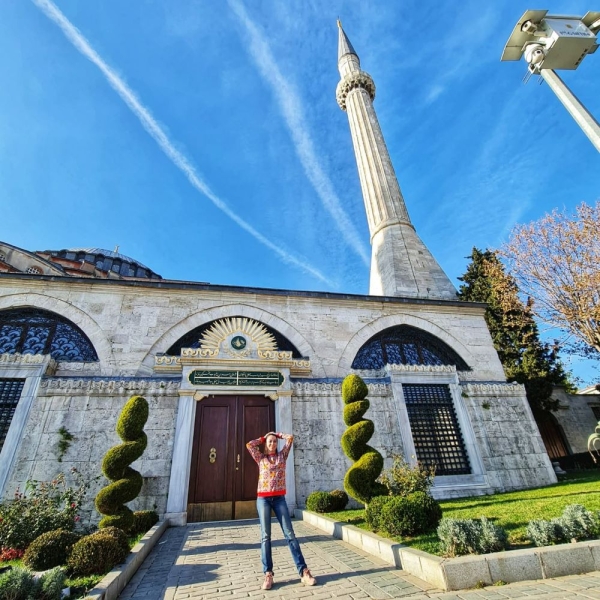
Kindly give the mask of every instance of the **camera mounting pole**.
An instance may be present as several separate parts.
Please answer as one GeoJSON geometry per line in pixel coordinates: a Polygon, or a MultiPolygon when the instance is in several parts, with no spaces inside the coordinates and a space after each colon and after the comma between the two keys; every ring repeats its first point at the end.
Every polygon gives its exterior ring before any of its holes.
{"type": "Polygon", "coordinates": [[[528,10],[518,21],[504,49],[501,60],[506,61],[520,60],[523,55],[528,65],[527,81],[531,75],[538,74],[543,78],[595,147],[600,153],[600,125],[556,73],[556,69],[575,70],[586,55],[594,53],[598,47],[596,34],[600,29],[600,12],[588,12],[583,17],[550,15],[545,10],[528,10]]]}

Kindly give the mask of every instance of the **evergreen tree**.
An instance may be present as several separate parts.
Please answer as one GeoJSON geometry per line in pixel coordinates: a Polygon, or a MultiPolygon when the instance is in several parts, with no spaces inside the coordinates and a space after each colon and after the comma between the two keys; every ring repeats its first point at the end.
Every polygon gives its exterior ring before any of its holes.
{"type": "Polygon", "coordinates": [[[515,381],[524,385],[527,397],[533,412],[541,419],[545,411],[557,409],[557,401],[551,399],[553,385],[562,385],[572,390],[572,385],[558,357],[558,347],[543,343],[539,337],[539,331],[533,315],[531,298],[525,304],[519,297],[519,291],[514,278],[507,274],[503,265],[493,251],[482,251],[474,247],[470,257],[472,262],[468,266],[466,272],[459,280],[464,282],[459,289],[459,298],[466,301],[485,302],[487,306],[485,317],[492,339],[509,382],[515,381]]]}

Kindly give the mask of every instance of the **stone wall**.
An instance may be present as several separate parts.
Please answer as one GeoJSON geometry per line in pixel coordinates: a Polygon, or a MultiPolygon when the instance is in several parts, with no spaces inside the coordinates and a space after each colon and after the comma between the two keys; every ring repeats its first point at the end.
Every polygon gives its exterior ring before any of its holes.
{"type": "MultiPolygon", "coordinates": [[[[340,383],[323,383],[297,382],[294,386],[294,394],[292,400],[292,414],[294,425],[294,461],[296,480],[296,499],[299,506],[305,507],[306,498],[311,492],[319,490],[328,491],[335,489],[343,489],[343,479],[352,461],[345,456],[339,440],[346,429],[343,419],[343,405],[340,383]]],[[[402,453],[402,443],[397,425],[397,415],[393,406],[390,385],[383,383],[369,384],[369,398],[371,405],[364,417],[374,422],[375,432],[369,443],[383,454],[386,468],[391,465],[393,454],[402,453]]]]}
{"type": "Polygon", "coordinates": [[[588,437],[594,432],[599,420],[594,414],[591,407],[600,407],[600,394],[567,394],[565,389],[556,387],[554,391],[552,397],[559,400],[559,409],[553,413],[562,429],[572,453],[588,452],[587,443],[588,437]]]}
{"type": "Polygon", "coordinates": [[[259,290],[245,291],[240,288],[175,284],[170,289],[165,281],[159,287],[149,282],[136,282],[136,286],[124,282],[104,280],[81,282],[21,280],[11,289],[10,280],[4,281],[0,309],[22,306],[38,307],[58,313],[78,325],[92,341],[101,362],[84,366],[80,363],[60,363],[57,375],[152,376],[155,354],[166,352],[171,345],[192,329],[215,319],[237,315],[256,319],[275,329],[288,338],[304,356],[310,356],[314,377],[345,377],[358,350],[370,337],[390,326],[406,324],[425,330],[450,345],[475,372],[479,380],[504,380],[504,375],[483,317],[483,308],[465,304],[418,300],[388,299],[384,302],[375,297],[301,293],[294,292],[277,294],[259,290]]]}
{"type": "MultiPolygon", "coordinates": [[[[100,474],[100,462],[107,449],[120,442],[114,430],[118,414],[128,397],[138,392],[150,402],[150,418],[146,428],[150,443],[143,458],[134,465],[146,477],[143,491],[133,508],[154,508],[164,514],[171,469],[181,374],[165,377],[154,371],[155,358],[191,330],[212,320],[239,315],[263,322],[289,339],[310,362],[311,374],[294,382],[290,409],[292,433],[296,436],[294,456],[297,503],[303,507],[308,494],[315,490],[340,488],[349,463],[338,444],[344,429],[340,385],[361,346],[385,328],[405,324],[424,330],[451,346],[472,369],[460,375],[470,381],[463,386],[470,397],[465,400],[485,470],[477,476],[486,477],[494,490],[540,485],[553,480],[553,473],[546,473],[542,441],[536,437],[522,390],[508,386],[482,388],[477,381],[504,381],[504,374],[483,318],[483,307],[455,302],[260,290],[175,282],[72,281],[34,278],[13,281],[6,277],[0,298],[0,309],[28,306],[53,311],[72,321],[89,337],[99,356],[99,363],[57,363],[42,381],[23,425],[12,470],[3,494],[8,496],[28,478],[47,479],[74,466],[89,478],[100,474]],[[61,462],[57,458],[58,430],[63,426],[76,438],[61,462]],[[484,401],[491,407],[481,408],[484,401]]],[[[388,379],[376,372],[370,384],[371,408],[366,416],[374,421],[376,432],[370,443],[382,452],[389,467],[393,453],[402,453],[404,430],[388,379]]],[[[104,483],[95,482],[91,497],[104,483]]],[[[431,369],[432,384],[440,375],[431,369]]]]}
{"type": "Polygon", "coordinates": [[[5,497],[11,497],[17,487],[23,488],[28,479],[47,481],[62,472],[72,481],[71,469],[75,468],[92,484],[88,496],[89,500],[83,511],[87,520],[96,521],[98,517],[93,508],[93,497],[109,481],[101,474],[101,463],[107,449],[122,443],[115,430],[119,414],[129,397],[136,394],[143,395],[149,402],[149,417],[144,429],[148,437],[148,446],[142,457],[131,465],[144,476],[144,485],[139,497],[130,505],[133,510],[153,509],[160,513],[165,512],[178,398],[178,384],[172,381],[55,379],[47,378],[42,381],[40,392],[34,401],[25,427],[13,470],[4,493],[5,497]],[[74,437],[60,462],[58,444],[61,437],[58,431],[63,427],[74,437]]]}
{"type": "Polygon", "coordinates": [[[489,484],[497,491],[505,491],[547,485],[556,482],[556,477],[546,451],[526,398],[523,386],[515,384],[483,384],[469,383],[462,386],[464,403],[468,410],[489,484]]]}

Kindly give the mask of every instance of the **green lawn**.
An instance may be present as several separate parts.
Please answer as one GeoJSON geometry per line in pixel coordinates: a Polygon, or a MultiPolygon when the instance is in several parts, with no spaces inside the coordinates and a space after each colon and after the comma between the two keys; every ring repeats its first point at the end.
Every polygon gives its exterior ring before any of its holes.
{"type": "MultiPolygon", "coordinates": [[[[549,519],[560,516],[564,507],[570,504],[581,504],[589,510],[600,511],[600,471],[583,471],[566,476],[558,483],[550,486],[520,491],[450,500],[440,501],[444,518],[475,519],[483,516],[506,529],[511,547],[523,547],[531,545],[527,539],[525,531],[528,521],[535,519],[549,519]]],[[[380,534],[412,547],[439,555],[437,536],[435,532],[413,537],[396,538],[377,532],[380,534]]],[[[364,509],[330,513],[325,516],[369,530],[364,518],[364,509]]]]}

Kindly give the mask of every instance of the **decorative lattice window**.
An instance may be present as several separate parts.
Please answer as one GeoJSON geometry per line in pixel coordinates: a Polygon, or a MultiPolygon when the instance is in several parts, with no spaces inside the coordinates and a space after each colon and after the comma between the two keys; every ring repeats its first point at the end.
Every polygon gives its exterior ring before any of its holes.
{"type": "Polygon", "coordinates": [[[5,262],[6,262],[6,254],[5,254],[1,252],[0,253],[0,261],[5,262]]]}
{"type": "Polygon", "coordinates": [[[26,268],[26,273],[29,274],[38,274],[36,275],[42,274],[42,270],[39,267],[33,266],[26,268]]]}
{"type": "Polygon", "coordinates": [[[1,451],[18,403],[20,398],[25,381],[24,379],[0,379],[0,451],[1,451]]]}
{"type": "Polygon", "coordinates": [[[418,365],[454,365],[459,371],[466,371],[470,370],[468,366],[456,352],[436,337],[424,331],[408,325],[400,325],[385,330],[374,336],[360,348],[352,364],[352,369],[381,369],[387,364],[418,365]]]}
{"type": "MultiPolygon", "coordinates": [[[[211,328],[216,321],[211,321],[192,330],[186,334],[176,342],[167,350],[166,354],[172,356],[180,356],[182,348],[200,348],[199,340],[207,330],[211,328]]],[[[278,351],[291,351],[293,359],[302,357],[295,345],[284,336],[274,329],[263,323],[261,323],[269,333],[273,335],[276,341],[278,351]]],[[[244,318],[237,316],[232,316],[231,319],[240,318],[244,318]]]]}
{"type": "Polygon", "coordinates": [[[0,353],[43,354],[50,354],[56,361],[81,362],[87,362],[98,361],[98,356],[92,344],[85,334],[74,324],[62,317],[54,313],[39,309],[13,309],[0,312],[0,353]]]}
{"type": "Polygon", "coordinates": [[[471,468],[448,385],[436,384],[432,385],[404,384],[402,386],[412,434],[418,461],[427,466],[435,465],[436,469],[436,475],[459,475],[471,473],[471,468]]]}

